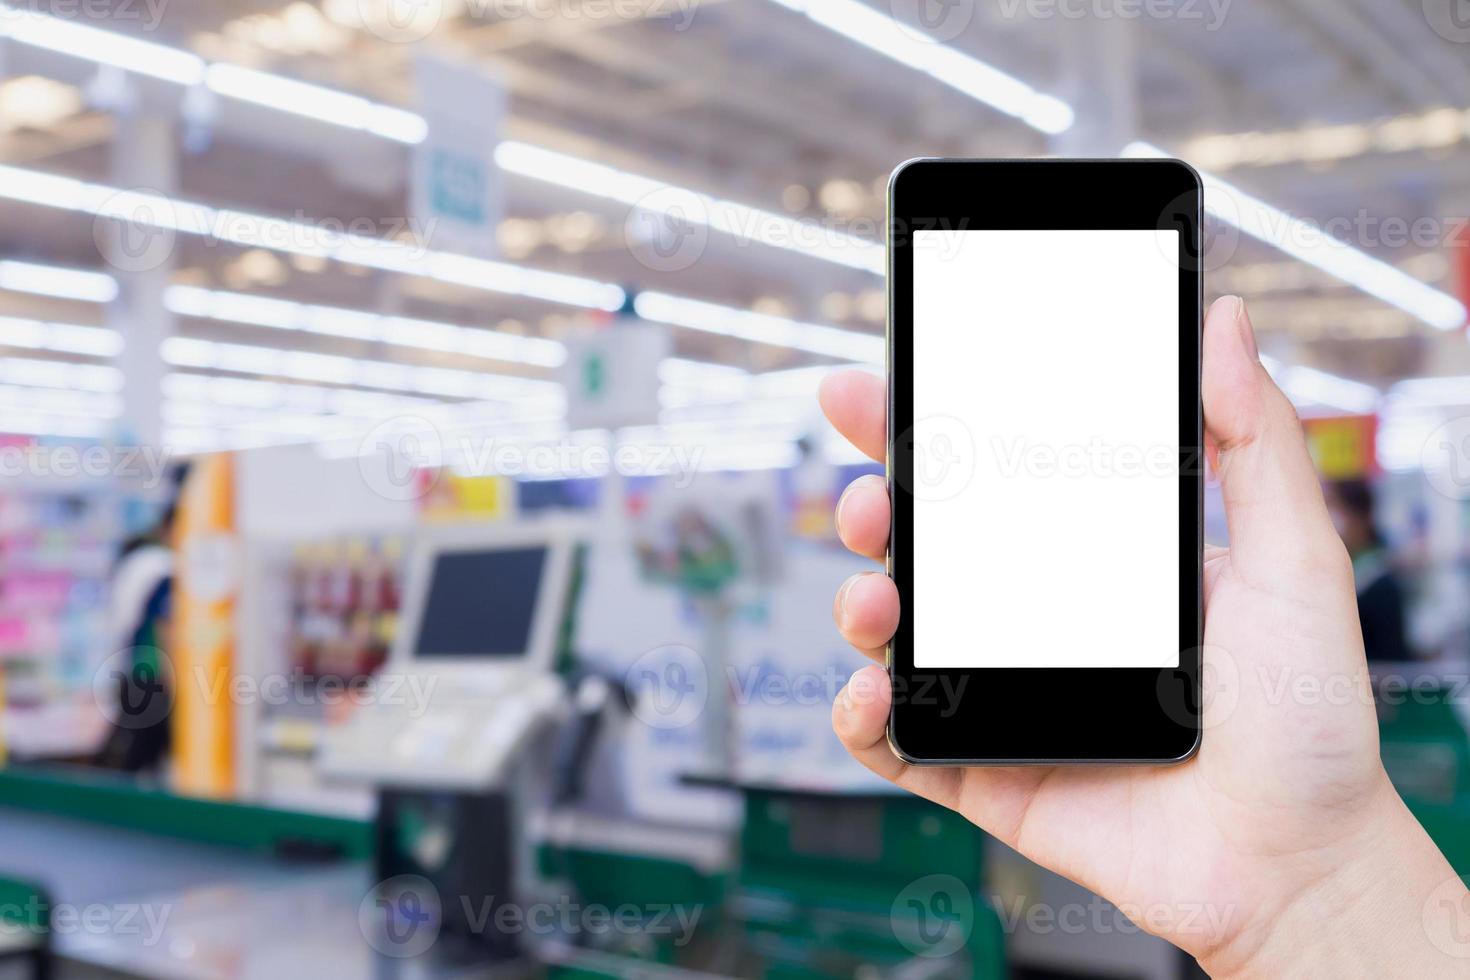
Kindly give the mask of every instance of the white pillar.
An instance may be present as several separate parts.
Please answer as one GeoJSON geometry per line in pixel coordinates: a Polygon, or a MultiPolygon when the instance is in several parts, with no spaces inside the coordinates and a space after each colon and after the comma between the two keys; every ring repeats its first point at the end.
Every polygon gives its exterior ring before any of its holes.
{"type": "Polygon", "coordinates": [[[1055,154],[1073,157],[1114,157],[1122,147],[1139,136],[1136,43],[1137,20],[1112,11],[1112,16],[1088,15],[1077,19],[1059,18],[1057,33],[1060,39],[1063,75],[1055,93],[1072,106],[1077,116],[1074,126],[1052,138],[1051,149],[1055,154]]]}
{"type": "Polygon", "coordinates": [[[162,301],[176,264],[177,234],[156,224],[170,217],[171,198],[177,187],[178,159],[175,126],[171,117],[141,110],[120,115],[110,163],[110,182],[124,191],[150,195],[149,199],[128,200],[125,211],[130,220],[97,218],[96,238],[109,272],[119,280],[119,295],[107,311],[110,325],[124,336],[125,348],[117,363],[124,373],[123,414],[117,427],[120,438],[144,446],[163,448],[161,343],[174,333],[174,320],[162,301]]]}

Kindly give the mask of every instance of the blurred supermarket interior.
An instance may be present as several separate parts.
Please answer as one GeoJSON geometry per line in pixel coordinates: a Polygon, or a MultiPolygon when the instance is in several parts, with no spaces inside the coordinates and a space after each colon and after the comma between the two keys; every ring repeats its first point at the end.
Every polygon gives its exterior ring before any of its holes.
{"type": "MultiPolygon", "coordinates": [[[[845,445],[816,410],[816,384],[835,365],[884,365],[884,192],[890,170],[911,156],[1179,155],[1206,177],[1206,292],[1248,296],[1267,366],[1297,405],[1355,567],[1389,774],[1459,872],[1470,872],[1470,346],[1470,22],[1459,0],[10,0],[0,7],[0,698],[0,970],[18,976],[1185,977],[1194,966],[1085,891],[1020,859],[951,813],[893,792],[848,759],[828,727],[831,698],[861,661],[831,625],[832,590],[865,563],[839,548],[830,515],[844,485],[880,467],[845,445]]],[[[1212,486],[1208,538],[1228,538],[1212,486]]]]}

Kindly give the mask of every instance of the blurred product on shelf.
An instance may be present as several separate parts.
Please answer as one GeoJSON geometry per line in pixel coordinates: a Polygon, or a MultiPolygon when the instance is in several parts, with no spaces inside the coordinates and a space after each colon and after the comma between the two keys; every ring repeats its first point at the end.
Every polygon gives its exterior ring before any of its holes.
{"type": "Polygon", "coordinates": [[[404,559],[402,539],[392,535],[374,538],[357,537],[320,542],[302,542],[294,546],[288,578],[291,585],[290,645],[293,666],[304,682],[327,678],[349,683],[371,677],[387,659],[400,607],[400,585],[404,559]]]}

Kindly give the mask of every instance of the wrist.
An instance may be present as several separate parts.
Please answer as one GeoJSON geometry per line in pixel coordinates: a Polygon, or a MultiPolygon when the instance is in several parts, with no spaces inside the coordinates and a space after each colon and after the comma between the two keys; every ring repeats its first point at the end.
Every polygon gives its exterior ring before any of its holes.
{"type": "MultiPolygon", "coordinates": [[[[1470,894],[1385,778],[1379,799],[1368,811],[1360,831],[1308,860],[1319,870],[1297,877],[1288,872],[1281,877],[1280,899],[1265,904],[1255,925],[1200,960],[1202,967],[1214,978],[1280,977],[1284,976],[1377,977],[1393,975],[1437,976],[1470,970],[1470,894]]],[[[1281,860],[1288,867],[1294,859],[1281,860]]]]}

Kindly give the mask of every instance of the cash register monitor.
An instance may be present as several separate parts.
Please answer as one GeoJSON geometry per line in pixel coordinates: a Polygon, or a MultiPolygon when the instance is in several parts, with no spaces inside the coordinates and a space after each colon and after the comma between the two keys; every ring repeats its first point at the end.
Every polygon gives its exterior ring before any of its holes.
{"type": "Polygon", "coordinates": [[[523,657],[530,645],[532,625],[548,555],[547,547],[528,546],[511,548],[439,552],[433,559],[415,647],[416,658],[523,657]]]}
{"type": "Polygon", "coordinates": [[[415,549],[406,580],[403,614],[392,657],[403,669],[429,669],[454,673],[514,666],[552,670],[554,649],[571,579],[574,538],[557,525],[530,525],[447,530],[426,535],[415,549]]]}

